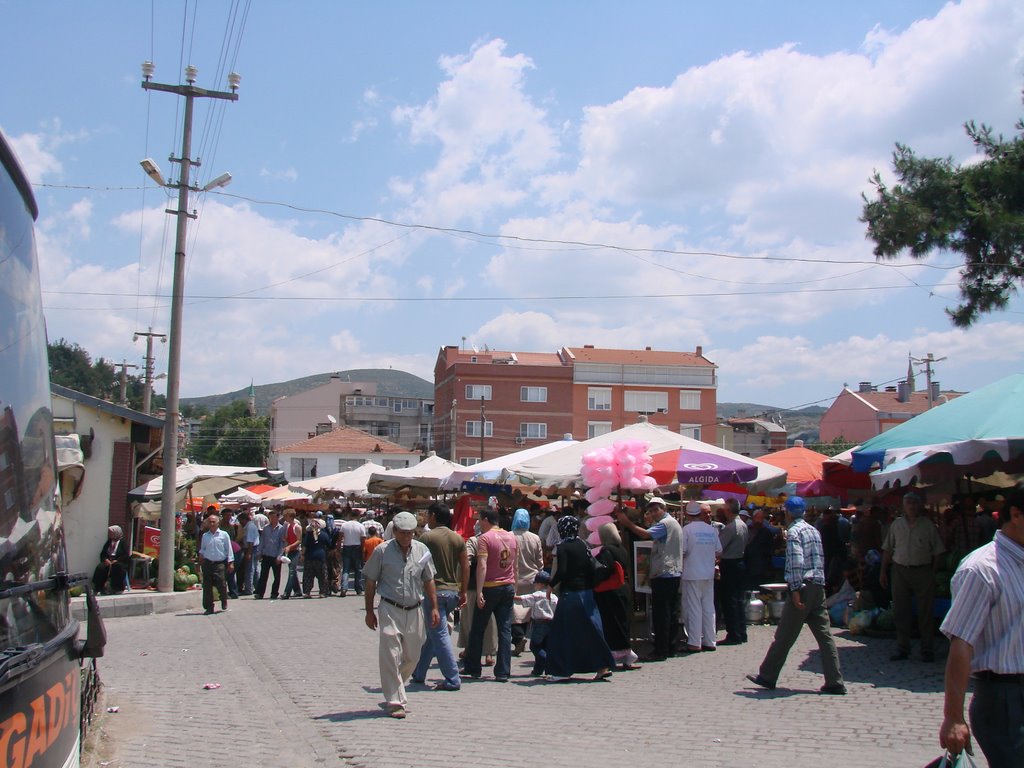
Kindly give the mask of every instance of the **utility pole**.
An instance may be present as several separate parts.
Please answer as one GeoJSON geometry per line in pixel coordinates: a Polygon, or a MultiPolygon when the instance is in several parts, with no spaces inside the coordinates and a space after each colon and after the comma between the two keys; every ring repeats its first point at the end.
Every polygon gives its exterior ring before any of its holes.
{"type": "Polygon", "coordinates": [[[146,337],[147,346],[145,359],[144,378],[143,412],[147,414],[151,414],[151,403],[154,375],[153,338],[159,338],[163,344],[167,342],[167,338],[166,334],[153,333],[151,326],[147,332],[136,332],[133,337],[133,341],[137,341],[139,337],[146,337]]]}
{"type": "Polygon", "coordinates": [[[913,363],[925,365],[928,403],[929,411],[934,405],[934,397],[932,389],[932,365],[938,362],[945,361],[948,357],[936,358],[930,351],[924,358],[911,358],[913,363]]]}
{"type": "Polygon", "coordinates": [[[480,403],[480,462],[484,461],[484,449],[485,423],[485,413],[484,396],[481,394],[480,403]]]}
{"type": "Polygon", "coordinates": [[[136,369],[140,367],[135,364],[128,364],[126,360],[124,360],[120,363],[121,371],[119,378],[120,394],[120,404],[123,406],[127,406],[128,402],[127,395],[127,368],[136,369]]]}
{"type": "MultiPolygon", "coordinates": [[[[163,448],[163,466],[160,525],[161,551],[157,581],[158,591],[173,592],[174,556],[176,521],[176,474],[178,450],[179,393],[186,239],[188,219],[197,215],[189,212],[190,173],[192,165],[199,167],[200,163],[191,159],[193,106],[195,98],[209,98],[236,101],[240,76],[233,72],[227,76],[230,92],[209,91],[195,86],[198,70],[190,65],[185,68],[186,85],[171,85],[152,82],[155,66],[147,60],[142,66],[142,89],[172,93],[185,98],[181,157],[169,159],[180,164],[180,177],[177,184],[166,184],[152,160],[141,161],[144,169],[159,185],[178,190],[178,209],[166,209],[166,213],[177,217],[169,341],[168,378],[163,448]]],[[[230,175],[224,174],[195,192],[205,191],[230,182],[230,175]]]]}
{"type": "Polygon", "coordinates": [[[451,405],[451,433],[450,460],[454,462],[456,461],[457,418],[457,399],[453,399],[451,405]]]}

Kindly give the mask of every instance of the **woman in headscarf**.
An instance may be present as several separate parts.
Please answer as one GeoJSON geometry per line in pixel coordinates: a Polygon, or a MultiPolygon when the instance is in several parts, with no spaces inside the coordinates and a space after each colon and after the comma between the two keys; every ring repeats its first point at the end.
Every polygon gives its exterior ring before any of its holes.
{"type": "Polygon", "coordinates": [[[309,523],[303,537],[302,560],[304,565],[302,590],[304,599],[311,599],[311,595],[314,578],[316,579],[320,598],[328,597],[326,560],[327,552],[331,545],[331,540],[321,519],[313,518],[309,523]]]}
{"type": "Polygon", "coordinates": [[[555,555],[557,569],[551,580],[551,587],[561,586],[559,599],[546,643],[548,672],[555,681],[567,681],[574,673],[594,673],[594,681],[610,678],[615,661],[605,639],[602,625],[592,589],[594,585],[595,569],[587,544],[578,537],[579,521],[573,514],[560,517],[557,527],[560,538],[555,555]]]}
{"type": "Polygon", "coordinates": [[[127,542],[123,537],[123,532],[120,526],[113,525],[108,528],[108,539],[102,547],[99,557],[100,562],[93,574],[93,588],[98,593],[108,592],[108,584],[110,593],[119,594],[125,590],[127,582],[126,578],[130,562],[131,555],[127,542]]]}
{"type": "MultiPolygon", "coordinates": [[[[518,580],[516,586],[516,596],[529,595],[535,590],[534,581],[536,575],[543,567],[543,547],[538,535],[530,531],[531,517],[526,509],[518,508],[513,516],[511,529],[517,538],[518,580]]],[[[526,647],[526,635],[531,609],[516,603],[513,610],[512,636],[513,656],[519,656],[526,647]]]]}
{"type": "MultiPolygon", "coordinates": [[[[638,657],[630,648],[630,599],[629,588],[624,579],[622,583],[600,591],[594,590],[595,600],[601,616],[604,635],[606,641],[618,666],[625,671],[639,668],[635,663],[638,657]]],[[[617,528],[614,523],[605,523],[598,530],[602,548],[596,558],[610,574],[619,573],[619,567],[623,576],[628,572],[628,557],[617,528]]]]}

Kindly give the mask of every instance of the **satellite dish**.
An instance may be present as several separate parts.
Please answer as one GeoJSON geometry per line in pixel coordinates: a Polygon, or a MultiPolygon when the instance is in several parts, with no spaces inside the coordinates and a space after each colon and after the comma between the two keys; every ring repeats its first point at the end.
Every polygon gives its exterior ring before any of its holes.
{"type": "Polygon", "coordinates": [[[337,423],[337,419],[333,415],[329,414],[327,416],[328,421],[332,424],[336,424],[337,423]]]}

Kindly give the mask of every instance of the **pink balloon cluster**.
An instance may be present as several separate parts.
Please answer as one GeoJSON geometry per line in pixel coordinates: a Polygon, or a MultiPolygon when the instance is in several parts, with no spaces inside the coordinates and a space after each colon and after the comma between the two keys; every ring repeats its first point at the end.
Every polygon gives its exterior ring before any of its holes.
{"type": "Polygon", "coordinates": [[[648,474],[652,469],[651,459],[647,452],[649,444],[638,440],[617,441],[612,445],[583,454],[581,473],[584,484],[589,488],[585,495],[588,503],[586,526],[589,532],[587,542],[596,546],[601,542],[597,532],[600,526],[613,521],[612,513],[617,504],[608,497],[618,489],[631,491],[652,490],[657,486],[655,479],[648,474]]]}

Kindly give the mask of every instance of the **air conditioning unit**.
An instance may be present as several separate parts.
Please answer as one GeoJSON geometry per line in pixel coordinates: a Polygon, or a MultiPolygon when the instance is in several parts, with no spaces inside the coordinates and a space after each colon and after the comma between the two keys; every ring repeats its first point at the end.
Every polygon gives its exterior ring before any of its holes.
{"type": "Polygon", "coordinates": [[[515,444],[519,446],[525,445],[526,441],[526,438],[521,436],[517,436],[514,440],[515,444]]]}

